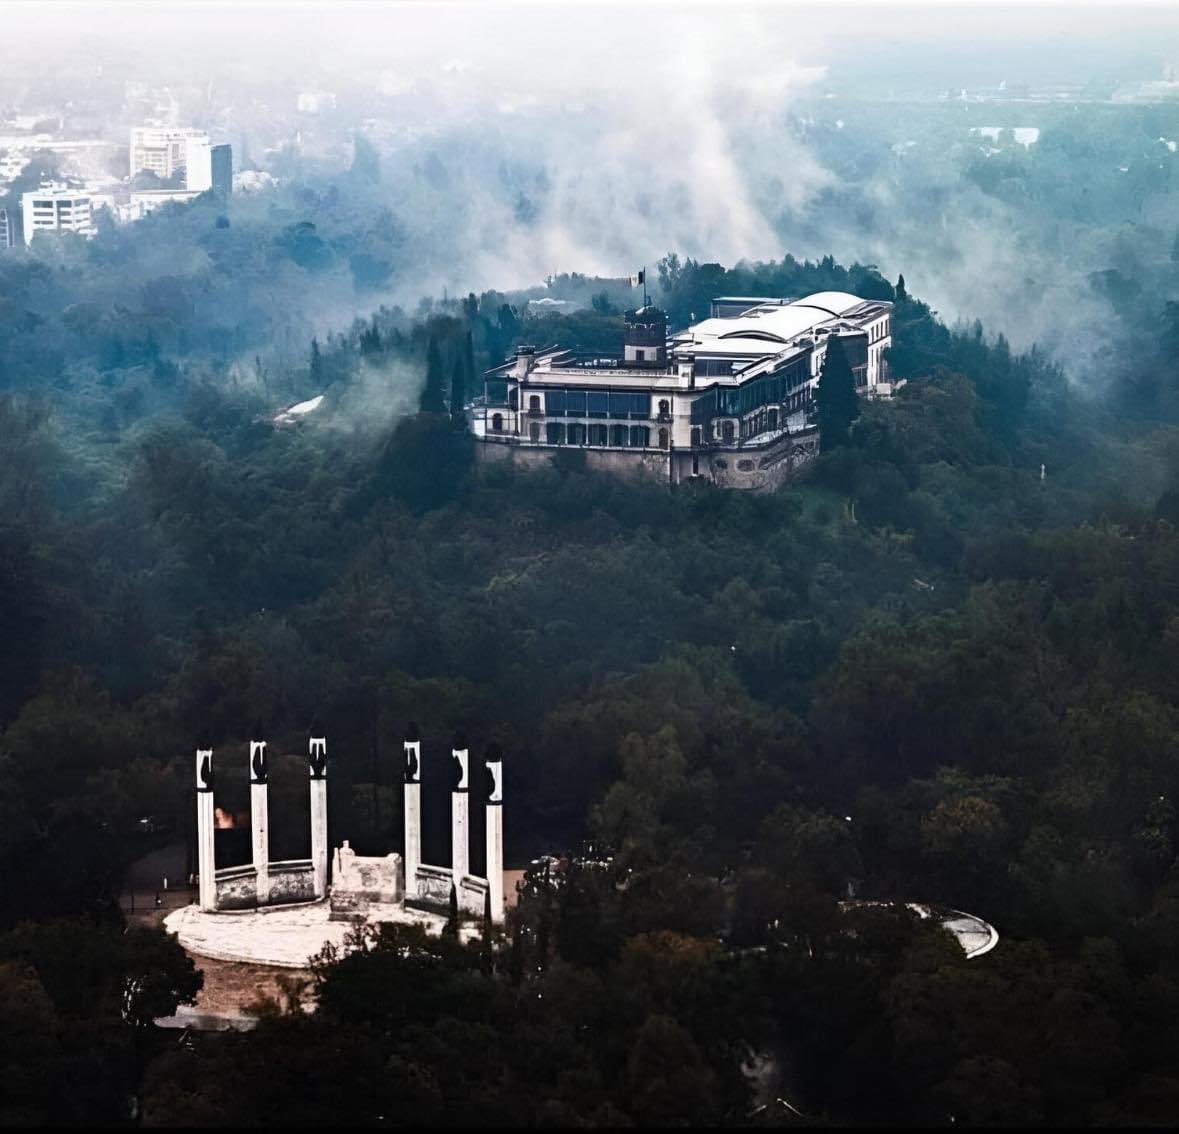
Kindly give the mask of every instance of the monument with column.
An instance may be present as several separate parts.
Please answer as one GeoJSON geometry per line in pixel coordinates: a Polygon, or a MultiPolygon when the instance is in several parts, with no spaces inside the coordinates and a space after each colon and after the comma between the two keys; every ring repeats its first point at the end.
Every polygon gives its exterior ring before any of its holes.
{"type": "Polygon", "coordinates": [[[252,740],[250,746],[251,842],[256,882],[256,896],[259,906],[269,902],[269,849],[266,741],[252,740]]]}
{"type": "Polygon", "coordinates": [[[212,760],[213,752],[211,747],[200,746],[196,750],[197,849],[199,873],[198,900],[200,908],[205,911],[216,910],[215,880],[215,840],[214,783],[212,760]]]}
{"type": "Polygon", "coordinates": [[[409,724],[403,741],[404,835],[403,853],[374,857],[357,856],[345,839],[329,858],[327,738],[315,727],[308,743],[310,810],[310,858],[275,862],[269,859],[268,770],[267,743],[256,728],[248,746],[252,854],[249,864],[217,868],[215,858],[214,755],[212,746],[203,742],[196,752],[197,838],[199,885],[197,906],[202,914],[261,911],[282,906],[324,904],[332,920],[413,921],[432,926],[449,913],[452,887],[462,919],[481,920],[489,908],[494,925],[502,925],[505,913],[502,810],[503,792],[502,752],[497,744],[486,749],[486,878],[470,873],[470,750],[462,734],[455,735],[450,754],[453,776],[451,796],[451,850],[449,867],[435,866],[422,862],[422,741],[416,724],[409,724]]]}

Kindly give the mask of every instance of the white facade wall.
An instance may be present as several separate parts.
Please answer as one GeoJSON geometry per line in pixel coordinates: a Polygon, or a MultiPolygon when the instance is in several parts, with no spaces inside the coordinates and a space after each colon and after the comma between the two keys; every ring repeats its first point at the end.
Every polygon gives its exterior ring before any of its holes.
{"type": "Polygon", "coordinates": [[[77,232],[87,236],[94,235],[92,212],[93,202],[91,194],[65,189],[44,189],[22,194],[22,215],[24,239],[26,246],[31,244],[36,232],[77,232]]]}
{"type": "Polygon", "coordinates": [[[200,137],[191,137],[186,140],[185,153],[185,188],[191,191],[203,192],[211,189],[213,184],[212,163],[212,146],[207,135],[200,137]]]}

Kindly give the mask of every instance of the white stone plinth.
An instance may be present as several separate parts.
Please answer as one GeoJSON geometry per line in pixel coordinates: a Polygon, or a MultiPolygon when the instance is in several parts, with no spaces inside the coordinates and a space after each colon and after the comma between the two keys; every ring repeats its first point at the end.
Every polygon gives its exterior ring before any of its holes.
{"type": "MultiPolygon", "coordinates": [[[[176,935],[182,947],[196,956],[234,962],[244,962],[286,968],[306,968],[310,958],[330,942],[341,949],[352,924],[346,922],[331,922],[328,902],[317,902],[299,906],[278,907],[231,913],[206,913],[193,904],[175,911],[164,920],[165,927],[176,935]]],[[[392,922],[407,925],[423,925],[431,934],[440,934],[446,923],[446,916],[395,906],[372,906],[366,919],[369,923],[392,922]]],[[[463,940],[471,940],[480,934],[475,926],[462,928],[463,940]]]]}

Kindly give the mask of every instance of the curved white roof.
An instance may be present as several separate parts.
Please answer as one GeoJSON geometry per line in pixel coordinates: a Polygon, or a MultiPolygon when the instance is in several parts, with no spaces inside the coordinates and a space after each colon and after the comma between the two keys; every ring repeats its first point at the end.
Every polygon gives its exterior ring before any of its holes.
{"type": "Polygon", "coordinates": [[[828,291],[826,292],[814,293],[796,301],[792,306],[799,306],[816,307],[827,310],[838,316],[865,302],[862,298],[844,292],[828,291]]]}
{"type": "Polygon", "coordinates": [[[842,292],[822,292],[812,294],[785,306],[769,305],[754,308],[735,318],[710,318],[692,326],[689,331],[691,341],[698,346],[716,346],[744,353],[772,350],[775,345],[783,345],[820,324],[830,321],[864,302],[861,298],[842,292]]]}

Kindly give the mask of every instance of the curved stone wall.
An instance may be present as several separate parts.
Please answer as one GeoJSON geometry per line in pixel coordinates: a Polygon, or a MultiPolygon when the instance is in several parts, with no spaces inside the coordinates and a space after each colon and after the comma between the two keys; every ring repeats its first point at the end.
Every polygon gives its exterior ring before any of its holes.
{"type": "MultiPolygon", "coordinates": [[[[421,863],[416,874],[416,897],[409,900],[413,905],[443,913],[449,913],[450,894],[453,877],[451,870],[421,863]]],[[[481,918],[484,914],[488,884],[486,879],[465,874],[456,890],[458,908],[461,916],[481,918]]]]}
{"type": "MultiPolygon", "coordinates": [[[[268,867],[269,890],[266,905],[273,906],[304,903],[315,900],[314,873],[311,860],[290,860],[270,863],[268,867]]],[[[259,907],[256,870],[253,864],[218,869],[214,876],[217,911],[249,910],[259,907]]]]}

